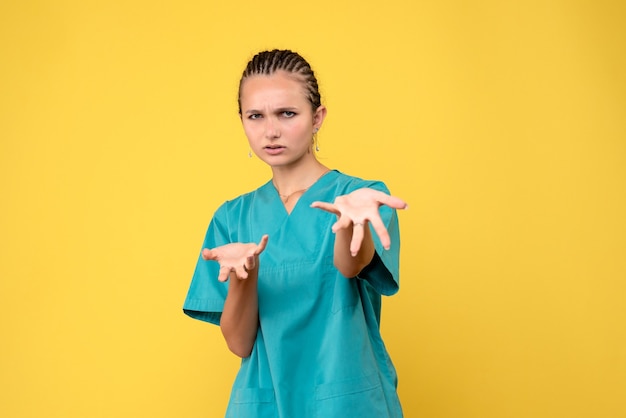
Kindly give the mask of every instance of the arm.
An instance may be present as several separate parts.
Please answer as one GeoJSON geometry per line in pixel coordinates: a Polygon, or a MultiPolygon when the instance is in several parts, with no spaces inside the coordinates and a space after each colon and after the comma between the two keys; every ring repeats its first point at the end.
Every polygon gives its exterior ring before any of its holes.
{"type": "Polygon", "coordinates": [[[206,260],[214,260],[220,262],[220,271],[218,280],[225,281],[230,278],[229,288],[220,320],[220,328],[230,350],[241,358],[249,356],[255,343],[258,327],[258,297],[257,288],[259,264],[259,254],[264,250],[268,240],[268,235],[264,235],[259,244],[248,244],[234,243],[211,249],[204,249],[201,256],[206,260]]]}
{"type": "Polygon", "coordinates": [[[248,272],[248,279],[240,279],[236,277],[236,273],[230,273],[230,282],[228,294],[225,302],[220,322],[220,328],[230,351],[242,358],[248,357],[251,353],[256,337],[258,326],[258,298],[257,289],[258,267],[248,272]]]}

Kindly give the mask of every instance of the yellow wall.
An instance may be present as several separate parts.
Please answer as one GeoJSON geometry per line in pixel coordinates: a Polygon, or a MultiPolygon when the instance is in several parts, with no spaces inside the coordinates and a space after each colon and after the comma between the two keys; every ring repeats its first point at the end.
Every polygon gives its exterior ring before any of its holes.
{"type": "Polygon", "coordinates": [[[411,205],[402,215],[402,290],[384,303],[383,332],[400,374],[400,393],[407,417],[448,418],[626,417],[626,53],[625,8],[622,1],[329,1],[310,2],[196,1],[2,1],[0,15],[0,417],[220,417],[239,361],[226,350],[217,328],[184,317],[181,307],[207,223],[219,203],[265,182],[270,172],[256,159],[247,159],[248,148],[236,114],[236,86],[244,65],[256,50],[275,47],[295,48],[307,57],[317,71],[329,113],[319,137],[325,164],[357,176],[382,179],[411,205]]]}

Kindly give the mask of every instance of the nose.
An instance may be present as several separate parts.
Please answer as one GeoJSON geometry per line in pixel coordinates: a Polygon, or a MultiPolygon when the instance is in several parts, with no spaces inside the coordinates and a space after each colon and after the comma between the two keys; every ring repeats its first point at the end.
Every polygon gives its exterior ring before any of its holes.
{"type": "Polygon", "coordinates": [[[280,137],[280,132],[278,124],[273,118],[268,118],[266,119],[265,128],[265,134],[266,138],[270,139],[274,139],[280,137]]]}

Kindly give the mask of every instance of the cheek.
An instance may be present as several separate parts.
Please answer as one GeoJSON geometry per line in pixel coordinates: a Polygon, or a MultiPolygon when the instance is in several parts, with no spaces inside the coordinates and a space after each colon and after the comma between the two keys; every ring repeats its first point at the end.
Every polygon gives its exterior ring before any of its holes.
{"type": "Polygon", "coordinates": [[[298,136],[305,140],[309,140],[311,139],[313,134],[310,125],[303,125],[298,128],[298,136]]]}
{"type": "Polygon", "coordinates": [[[307,130],[307,125],[298,119],[298,121],[294,120],[290,120],[282,125],[282,133],[289,133],[290,136],[295,137],[299,137],[305,135],[307,130]]]}

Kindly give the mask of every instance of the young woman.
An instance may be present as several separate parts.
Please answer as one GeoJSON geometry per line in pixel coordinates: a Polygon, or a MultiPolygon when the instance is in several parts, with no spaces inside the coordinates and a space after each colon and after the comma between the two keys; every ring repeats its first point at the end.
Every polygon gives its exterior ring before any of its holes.
{"type": "Polygon", "coordinates": [[[271,168],[273,178],[258,189],[226,202],[216,211],[209,227],[184,306],[185,313],[195,318],[219,325],[229,349],[242,358],[241,368],[234,383],[226,416],[241,418],[270,417],[292,418],[323,417],[395,418],[403,416],[396,390],[396,373],[379,333],[381,295],[391,295],[398,291],[399,237],[396,209],[405,209],[406,202],[389,195],[384,183],[359,179],[325,167],[315,156],[316,134],[326,117],[326,108],[322,105],[317,82],[309,64],[297,53],[285,50],[259,52],[247,65],[239,85],[239,114],[252,151],[271,168]]]}

